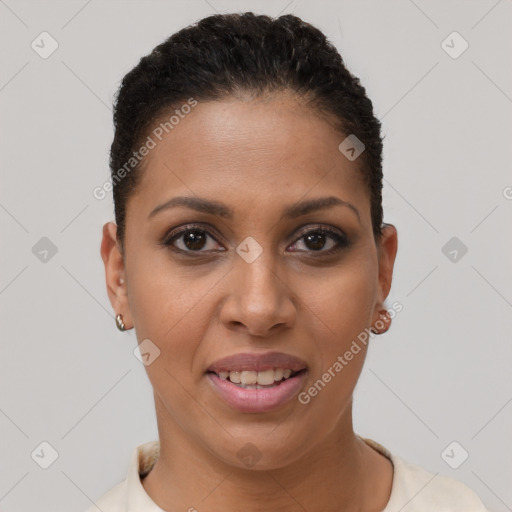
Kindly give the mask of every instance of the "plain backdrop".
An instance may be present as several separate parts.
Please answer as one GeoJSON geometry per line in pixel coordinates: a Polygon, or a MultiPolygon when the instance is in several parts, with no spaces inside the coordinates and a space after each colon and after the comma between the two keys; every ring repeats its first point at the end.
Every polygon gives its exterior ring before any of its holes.
{"type": "Polygon", "coordinates": [[[292,13],[321,28],[340,51],[349,69],[361,79],[383,124],[384,142],[384,221],[396,224],[400,238],[390,302],[397,300],[403,305],[389,332],[373,340],[355,395],[354,422],[358,434],[374,439],[402,457],[435,473],[452,476],[474,489],[492,511],[512,511],[512,187],[512,81],[512,1],[340,0],[36,1],[0,0],[0,227],[0,317],[2,337],[0,359],[0,509],[4,512],[82,511],[124,477],[133,447],[157,437],[152,390],[143,366],[134,355],[137,342],[134,332],[118,333],[104,283],[104,270],[99,251],[102,224],[114,218],[111,197],[97,201],[91,192],[109,178],[108,155],[112,137],[112,99],[122,77],[151,49],[177,30],[215,12],[251,11],[273,15],[292,13]],[[467,459],[454,470],[446,461],[446,447],[453,460],[467,459]]]}

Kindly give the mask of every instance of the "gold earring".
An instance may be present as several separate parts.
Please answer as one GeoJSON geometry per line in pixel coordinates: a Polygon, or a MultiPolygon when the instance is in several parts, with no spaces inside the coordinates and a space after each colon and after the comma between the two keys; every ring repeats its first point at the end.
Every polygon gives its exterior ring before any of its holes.
{"type": "Polygon", "coordinates": [[[371,329],[374,334],[379,335],[384,333],[388,330],[391,323],[391,318],[388,311],[389,310],[383,309],[379,311],[380,315],[379,314],[380,318],[375,322],[376,326],[378,323],[383,324],[382,327],[378,328],[372,326],[371,329]],[[384,328],[387,323],[387,326],[384,330],[384,328]]]}
{"type": "Polygon", "coordinates": [[[122,316],[121,314],[117,314],[115,318],[115,320],[117,328],[121,331],[125,331],[126,329],[125,325],[123,321],[122,316]]]}

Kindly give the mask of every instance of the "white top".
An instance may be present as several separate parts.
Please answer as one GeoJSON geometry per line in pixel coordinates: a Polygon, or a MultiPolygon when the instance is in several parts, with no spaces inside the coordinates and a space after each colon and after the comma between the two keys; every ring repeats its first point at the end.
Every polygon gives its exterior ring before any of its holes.
{"type": "MultiPolygon", "coordinates": [[[[394,467],[394,474],[390,498],[383,512],[488,512],[476,493],[462,483],[452,478],[431,473],[419,466],[407,462],[396,455],[391,454],[385,447],[370,439],[359,437],[366,443],[391,460],[394,467]]],[[[145,490],[141,483],[140,476],[144,476],[151,470],[159,455],[159,441],[152,441],[142,444],[133,450],[126,479],[112,488],[85,512],[154,512],[166,512],[154,503],[145,490]]]]}

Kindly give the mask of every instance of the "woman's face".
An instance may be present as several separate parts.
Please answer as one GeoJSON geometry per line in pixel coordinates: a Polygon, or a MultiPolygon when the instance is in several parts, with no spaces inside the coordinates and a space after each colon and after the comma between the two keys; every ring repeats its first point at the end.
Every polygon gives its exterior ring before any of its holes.
{"type": "MultiPolygon", "coordinates": [[[[351,427],[351,398],[366,356],[366,345],[359,342],[360,350],[348,361],[344,356],[358,336],[379,319],[379,312],[389,291],[396,248],[396,232],[393,226],[387,227],[380,252],[376,247],[371,224],[369,196],[358,169],[359,160],[350,161],[337,148],[346,137],[290,95],[279,94],[265,100],[200,102],[164,136],[149,153],[139,187],[127,204],[125,249],[124,260],[115,246],[113,224],[105,225],[102,251],[106,264],[109,293],[115,311],[122,314],[127,327],[134,326],[148,363],[146,369],[154,390],[160,432],[168,428],[192,445],[200,446],[224,462],[244,468],[244,454],[258,458],[259,468],[278,468],[303,457],[328,436],[351,427]],[[259,389],[245,389],[225,379],[227,371],[247,371],[242,380],[265,385],[259,389]],[[271,381],[285,377],[270,369],[301,370],[296,376],[272,385],[271,381]],[[327,371],[331,376],[317,392],[307,392],[327,371]],[[217,364],[218,360],[242,354],[241,358],[217,364]]],[[[243,376],[229,373],[234,382],[243,376]]]]}

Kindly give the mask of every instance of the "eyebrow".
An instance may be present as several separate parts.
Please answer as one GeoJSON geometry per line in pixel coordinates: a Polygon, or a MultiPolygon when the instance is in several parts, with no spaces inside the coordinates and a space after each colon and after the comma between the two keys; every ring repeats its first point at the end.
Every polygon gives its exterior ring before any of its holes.
{"type": "MultiPolygon", "coordinates": [[[[202,198],[187,196],[178,196],[158,206],[151,211],[148,218],[151,218],[158,213],[162,211],[177,207],[184,207],[195,210],[199,212],[218,216],[229,219],[233,219],[233,210],[222,203],[213,200],[209,200],[202,198]]],[[[335,196],[319,198],[304,201],[290,206],[284,210],[281,219],[293,219],[320,210],[336,206],[345,206],[352,210],[358,218],[359,223],[361,222],[359,212],[354,205],[335,196]]]]}

